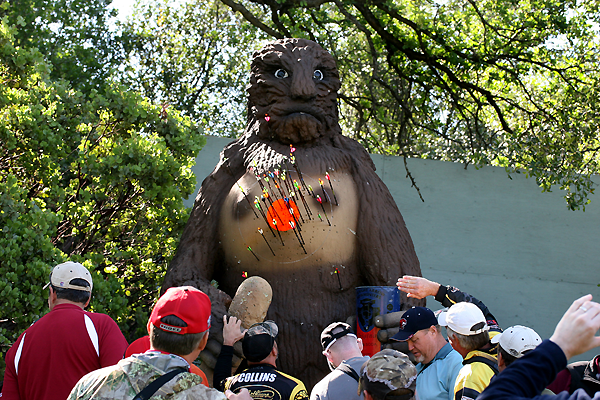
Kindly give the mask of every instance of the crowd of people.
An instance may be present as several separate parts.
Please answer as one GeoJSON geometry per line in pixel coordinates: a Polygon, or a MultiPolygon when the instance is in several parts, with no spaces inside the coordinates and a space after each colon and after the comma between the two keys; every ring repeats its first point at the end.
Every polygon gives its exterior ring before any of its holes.
{"type": "Polygon", "coordinates": [[[371,357],[362,354],[363,344],[348,323],[334,321],[321,332],[322,351],[332,371],[308,391],[302,381],[276,367],[280,350],[277,344],[279,329],[275,321],[263,321],[243,331],[237,318],[224,316],[223,342],[210,386],[205,374],[193,364],[206,345],[211,324],[211,301],[205,293],[191,286],[169,288],[153,307],[147,326],[148,335],[129,345],[116,324],[108,315],[84,311],[91,298],[93,283],[89,272],[82,264],[67,262],[54,267],[50,276],[48,301],[50,312],[21,334],[6,355],[6,367],[0,399],[4,400],[147,399],[215,399],[332,400],[370,399],[468,400],[541,399],[570,400],[600,399],[600,355],[590,361],[567,364],[568,359],[600,345],[600,305],[589,295],[576,299],[563,316],[551,337],[545,341],[531,328],[518,325],[502,330],[490,310],[478,299],[451,286],[444,286],[422,277],[406,276],[398,279],[397,287],[411,297],[422,299],[431,296],[447,308],[438,314],[425,307],[414,307],[403,312],[392,340],[406,343],[414,361],[405,354],[393,349],[385,349],[371,357]],[[244,357],[241,365],[232,374],[234,346],[240,339],[244,357]]]}

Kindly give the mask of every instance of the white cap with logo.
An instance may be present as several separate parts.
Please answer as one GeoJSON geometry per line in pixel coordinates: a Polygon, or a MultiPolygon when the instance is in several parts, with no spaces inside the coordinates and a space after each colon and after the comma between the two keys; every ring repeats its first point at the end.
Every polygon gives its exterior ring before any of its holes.
{"type": "Polygon", "coordinates": [[[93,287],[93,283],[91,275],[87,269],[82,264],[69,261],[55,266],[52,271],[50,277],[50,282],[44,286],[44,290],[51,284],[57,288],[61,288],[79,290],[91,292],[93,287]],[[87,281],[90,285],[89,287],[77,285],[70,283],[74,279],[81,279],[87,281]]]}
{"type": "Polygon", "coordinates": [[[522,357],[524,352],[536,348],[542,341],[541,337],[532,329],[524,326],[517,325],[508,328],[502,333],[495,336],[491,339],[491,343],[495,344],[498,343],[507,353],[516,358],[522,357]]]}
{"type": "Polygon", "coordinates": [[[461,335],[470,336],[489,330],[484,314],[475,304],[467,302],[461,302],[453,305],[446,311],[441,313],[438,317],[439,325],[448,327],[453,331],[461,335]]]}

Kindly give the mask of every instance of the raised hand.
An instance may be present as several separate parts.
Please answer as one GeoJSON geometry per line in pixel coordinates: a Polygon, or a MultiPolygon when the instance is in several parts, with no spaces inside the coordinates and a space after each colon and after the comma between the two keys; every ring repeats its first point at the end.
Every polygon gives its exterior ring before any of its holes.
{"type": "Polygon", "coordinates": [[[229,317],[229,321],[227,321],[227,316],[224,314],[223,319],[224,326],[223,327],[223,345],[233,346],[235,343],[243,338],[246,331],[241,329],[241,325],[242,321],[237,318],[233,316],[229,317]]]}
{"type": "Polygon", "coordinates": [[[595,347],[600,346],[600,336],[595,336],[596,332],[600,329],[600,304],[592,301],[592,295],[589,294],[574,301],[558,323],[550,340],[557,344],[564,351],[567,360],[574,356],[585,352],[595,347]]]}
{"type": "Polygon", "coordinates": [[[439,290],[440,284],[436,282],[431,281],[425,278],[414,276],[406,275],[398,279],[397,285],[398,289],[407,293],[407,297],[422,299],[428,296],[435,296],[439,290]]]}

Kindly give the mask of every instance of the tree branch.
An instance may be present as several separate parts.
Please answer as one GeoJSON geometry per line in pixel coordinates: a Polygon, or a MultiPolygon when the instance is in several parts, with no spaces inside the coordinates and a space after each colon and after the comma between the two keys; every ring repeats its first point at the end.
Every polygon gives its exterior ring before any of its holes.
{"type": "Polygon", "coordinates": [[[268,34],[278,39],[283,39],[285,36],[275,30],[264,24],[259,20],[247,9],[242,5],[231,0],[220,0],[225,4],[231,8],[234,11],[240,12],[244,18],[254,26],[268,34]]]}
{"type": "Polygon", "coordinates": [[[488,90],[468,82],[459,79],[452,70],[448,67],[439,63],[435,58],[425,54],[417,52],[411,49],[409,44],[395,37],[383,28],[379,21],[363,4],[355,3],[354,6],[358,9],[369,24],[381,37],[385,41],[393,46],[388,49],[393,52],[398,51],[403,53],[411,59],[425,62],[428,65],[435,70],[439,70],[445,73],[452,82],[463,89],[468,89],[476,91],[483,95],[491,106],[493,107],[502,126],[505,131],[512,134],[513,130],[508,124],[498,104],[495,102],[494,95],[488,90]]]}

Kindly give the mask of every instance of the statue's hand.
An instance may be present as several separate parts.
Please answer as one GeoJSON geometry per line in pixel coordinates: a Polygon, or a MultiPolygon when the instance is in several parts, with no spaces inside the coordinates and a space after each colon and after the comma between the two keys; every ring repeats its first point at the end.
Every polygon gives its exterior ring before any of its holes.
{"type": "Polygon", "coordinates": [[[405,311],[399,311],[376,316],[374,322],[376,327],[380,328],[377,334],[377,338],[382,344],[382,348],[391,348],[402,352],[408,355],[412,359],[412,355],[408,350],[408,346],[407,342],[403,342],[390,340],[399,330],[399,322],[405,311]]]}
{"type": "Polygon", "coordinates": [[[378,340],[382,343],[387,343],[391,341],[388,339],[395,335],[399,330],[399,322],[401,318],[405,311],[399,311],[386,314],[379,315],[375,317],[374,324],[379,330],[377,334],[378,340]]]}

